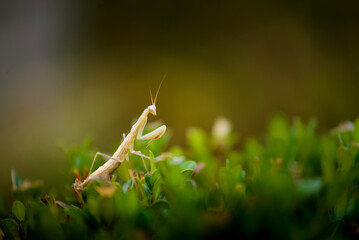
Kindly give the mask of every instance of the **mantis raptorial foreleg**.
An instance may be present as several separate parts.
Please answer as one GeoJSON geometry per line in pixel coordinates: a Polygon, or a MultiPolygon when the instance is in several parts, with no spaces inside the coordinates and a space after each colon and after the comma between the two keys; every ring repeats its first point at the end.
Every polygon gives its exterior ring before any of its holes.
{"type": "MultiPolygon", "coordinates": [[[[144,140],[150,140],[150,142],[155,140],[159,138],[164,134],[166,130],[166,126],[165,125],[161,126],[153,131],[142,136],[142,133],[145,126],[146,122],[143,122],[140,127],[138,131],[136,139],[141,141],[144,140]]],[[[148,159],[150,159],[151,158],[147,156],[142,154],[140,151],[134,151],[132,148],[131,153],[133,154],[144,157],[148,159]]]]}
{"type": "Polygon", "coordinates": [[[138,131],[137,136],[137,140],[141,140],[139,141],[146,140],[154,140],[158,139],[164,134],[166,130],[166,126],[164,125],[161,126],[151,132],[144,135],[142,135],[144,127],[145,127],[146,121],[145,123],[141,125],[141,127],[138,131]]]}
{"type": "MultiPolygon", "coordinates": [[[[150,140],[150,142],[147,146],[153,141],[163,136],[163,135],[166,131],[167,127],[164,125],[163,125],[152,131],[144,135],[142,135],[145,127],[147,123],[147,117],[142,120],[142,121],[139,125],[137,132],[136,139],[140,141],[146,140],[150,140]]],[[[144,155],[139,151],[137,151],[137,152],[132,149],[131,149],[130,153],[135,154],[149,159],[149,157],[145,155],[144,155]]]]}
{"type": "MultiPolygon", "coordinates": [[[[166,126],[164,126],[164,125],[156,129],[151,132],[144,135],[142,135],[144,128],[146,124],[146,121],[144,121],[141,125],[138,131],[136,139],[141,141],[142,140],[150,140],[150,143],[155,140],[159,138],[164,134],[166,130],[166,126]]],[[[131,153],[136,155],[140,156],[143,162],[145,168],[148,173],[148,169],[144,160],[144,158],[150,159],[150,157],[143,154],[142,153],[141,151],[137,151],[131,150],[131,153]]],[[[146,145],[149,146],[149,145],[150,144],[146,145]]]]}

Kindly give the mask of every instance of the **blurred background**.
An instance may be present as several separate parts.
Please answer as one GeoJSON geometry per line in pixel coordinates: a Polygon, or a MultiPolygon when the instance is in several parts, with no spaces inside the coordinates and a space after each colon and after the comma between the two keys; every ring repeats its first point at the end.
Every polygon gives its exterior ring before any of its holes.
{"type": "Polygon", "coordinates": [[[185,129],[190,126],[200,126],[209,132],[216,116],[230,117],[241,139],[251,135],[262,139],[268,121],[275,112],[285,113],[289,118],[299,116],[305,120],[315,117],[319,123],[318,132],[330,129],[343,120],[353,120],[358,116],[359,88],[359,4],[354,1],[214,1],[36,1],[1,1],[0,6],[0,150],[1,154],[0,191],[10,195],[10,169],[15,168],[23,178],[42,179],[47,186],[60,186],[64,181],[66,160],[58,145],[79,146],[87,135],[93,137],[95,149],[110,153],[114,147],[130,129],[132,120],[140,115],[150,103],[149,83],[154,92],[163,76],[168,74],[159,95],[157,106],[158,117],[149,120],[161,119],[171,130],[173,135],[170,145],[185,145],[185,129]]]}

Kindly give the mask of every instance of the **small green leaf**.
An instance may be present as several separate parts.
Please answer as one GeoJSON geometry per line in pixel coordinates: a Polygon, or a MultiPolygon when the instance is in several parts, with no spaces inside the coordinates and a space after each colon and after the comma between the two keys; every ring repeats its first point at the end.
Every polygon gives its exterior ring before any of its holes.
{"type": "Polygon", "coordinates": [[[0,233],[2,236],[0,235],[1,239],[4,235],[5,239],[20,239],[19,229],[19,225],[18,224],[14,219],[10,218],[6,219],[0,220],[0,225],[1,231],[0,233]]]}
{"type": "Polygon", "coordinates": [[[181,172],[183,176],[189,178],[193,175],[194,171],[189,169],[185,170],[181,172]]]}
{"type": "Polygon", "coordinates": [[[338,150],[337,155],[338,161],[341,167],[341,170],[347,171],[350,169],[354,162],[354,158],[352,154],[349,149],[348,149],[344,147],[340,147],[338,150]]]}
{"type": "Polygon", "coordinates": [[[181,170],[181,173],[187,177],[193,176],[192,175],[196,167],[196,162],[192,161],[186,161],[184,162],[183,163],[179,165],[181,170]]]}
{"type": "Polygon", "coordinates": [[[269,134],[270,138],[275,139],[280,139],[284,141],[286,141],[289,139],[290,133],[290,127],[288,121],[288,120],[285,116],[281,115],[275,115],[271,120],[269,126],[269,134]]]}
{"type": "Polygon", "coordinates": [[[228,194],[232,192],[234,188],[235,184],[235,178],[228,169],[223,167],[223,168],[220,169],[218,176],[218,181],[219,187],[223,190],[225,194],[228,194]]]}
{"type": "Polygon", "coordinates": [[[153,198],[155,202],[156,201],[161,191],[161,178],[162,180],[161,174],[159,170],[155,170],[150,179],[150,183],[152,190],[153,194],[153,198]]]}
{"type": "Polygon", "coordinates": [[[263,155],[265,150],[261,143],[257,140],[253,138],[248,138],[250,139],[246,140],[245,146],[245,150],[247,158],[252,160],[255,156],[256,157],[262,158],[263,155]]]}
{"type": "Polygon", "coordinates": [[[149,150],[150,164],[150,172],[152,173],[156,170],[155,159],[154,155],[151,150],[150,152],[149,150]]]}
{"type": "Polygon", "coordinates": [[[198,128],[193,128],[193,127],[188,129],[186,134],[187,136],[187,140],[190,147],[197,159],[202,159],[207,162],[211,160],[211,155],[209,143],[207,134],[202,130],[198,128]]]}
{"type": "Polygon", "coordinates": [[[123,191],[124,193],[128,192],[128,190],[133,188],[134,183],[133,179],[130,179],[124,183],[122,187],[123,187],[123,191]]]}
{"type": "Polygon", "coordinates": [[[149,188],[146,184],[142,184],[142,186],[146,194],[147,200],[150,201],[151,201],[151,192],[149,188]]]}
{"type": "Polygon", "coordinates": [[[145,181],[149,189],[152,190],[151,179],[151,175],[147,174],[145,176],[145,181]]]}
{"type": "Polygon", "coordinates": [[[145,190],[143,189],[143,185],[138,177],[135,178],[136,184],[136,189],[140,197],[140,199],[142,199],[146,197],[147,196],[145,190]]]}
{"type": "Polygon", "coordinates": [[[4,215],[6,215],[7,211],[6,212],[5,201],[4,195],[0,193],[0,218],[4,215]]]}
{"type": "Polygon", "coordinates": [[[156,202],[151,206],[154,209],[158,210],[167,209],[169,208],[169,202],[165,200],[160,200],[156,202]]]}
{"type": "Polygon", "coordinates": [[[355,142],[359,143],[359,118],[357,119],[356,120],[354,124],[353,138],[354,142],[355,142]]]}
{"type": "Polygon", "coordinates": [[[300,180],[297,182],[298,186],[298,191],[302,196],[307,197],[318,193],[320,190],[323,184],[322,179],[318,178],[314,178],[316,179],[304,179],[300,180]]]}
{"type": "Polygon", "coordinates": [[[74,206],[68,206],[70,207],[66,208],[65,209],[66,214],[67,214],[71,217],[78,217],[82,215],[82,213],[81,209],[74,206]]]}
{"type": "Polygon", "coordinates": [[[152,187],[153,189],[153,187],[157,181],[159,181],[161,178],[161,172],[160,174],[159,170],[155,170],[150,179],[150,183],[152,187]]]}
{"type": "Polygon", "coordinates": [[[25,207],[23,203],[17,200],[15,200],[12,206],[12,212],[14,215],[18,220],[23,221],[25,217],[25,207]]]}

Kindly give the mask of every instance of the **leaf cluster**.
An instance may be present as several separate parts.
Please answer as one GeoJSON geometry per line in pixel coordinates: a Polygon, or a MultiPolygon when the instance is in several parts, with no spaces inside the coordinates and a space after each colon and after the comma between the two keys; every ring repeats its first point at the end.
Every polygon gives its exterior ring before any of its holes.
{"type": "Polygon", "coordinates": [[[93,152],[90,142],[86,141],[82,147],[68,150],[67,156],[70,179],[67,186],[68,191],[61,196],[54,194],[45,195],[39,182],[25,182],[13,171],[13,188],[15,200],[9,212],[4,206],[4,199],[0,194],[0,239],[179,239],[231,238],[316,239],[342,239],[359,237],[359,120],[353,123],[346,122],[319,138],[315,131],[316,123],[313,119],[306,124],[297,118],[291,123],[283,116],[275,116],[269,123],[266,139],[262,142],[252,137],[240,143],[230,122],[222,118],[217,120],[210,134],[198,128],[191,128],[186,132],[188,147],[182,148],[177,146],[169,148],[169,152],[163,153],[171,134],[166,135],[148,147],[146,142],[136,142],[135,148],[151,158],[147,159],[131,155],[129,161],[121,165],[109,182],[97,181],[90,183],[83,192],[76,193],[70,188],[75,178],[86,179],[91,162],[90,158],[93,152]]]}

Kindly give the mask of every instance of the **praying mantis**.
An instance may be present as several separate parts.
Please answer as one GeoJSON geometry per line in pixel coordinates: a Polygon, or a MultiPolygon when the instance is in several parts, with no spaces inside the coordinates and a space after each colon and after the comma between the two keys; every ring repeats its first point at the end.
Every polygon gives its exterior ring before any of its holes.
{"type": "Polygon", "coordinates": [[[162,80],[157,90],[154,101],[151,90],[150,89],[151,100],[152,104],[145,109],[137,121],[132,127],[130,131],[126,137],[124,134],[124,139],[114,154],[110,156],[100,152],[96,153],[91,166],[90,171],[91,174],[82,182],[78,179],[75,180],[73,187],[75,191],[79,191],[84,190],[87,185],[93,180],[98,179],[109,181],[111,175],[121,164],[125,159],[129,161],[129,153],[141,156],[141,158],[150,158],[144,155],[139,151],[134,151],[134,143],[135,139],[142,141],[143,140],[147,140],[154,141],[162,137],[166,131],[167,128],[164,124],[146,135],[142,135],[147,122],[148,115],[151,114],[155,117],[157,115],[156,110],[156,102],[159,91],[162,84],[163,80],[162,80]],[[108,158],[109,160],[92,173],[91,172],[95,160],[98,155],[108,158]]]}

